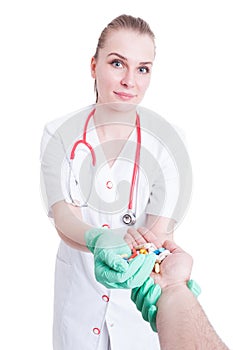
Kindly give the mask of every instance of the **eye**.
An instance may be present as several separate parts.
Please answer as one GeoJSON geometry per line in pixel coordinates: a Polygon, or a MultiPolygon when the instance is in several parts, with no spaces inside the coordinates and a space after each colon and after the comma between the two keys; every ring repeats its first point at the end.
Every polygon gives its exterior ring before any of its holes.
{"type": "Polygon", "coordinates": [[[111,65],[116,68],[123,68],[123,62],[117,59],[113,59],[115,60],[111,61],[111,65]]]}
{"type": "Polygon", "coordinates": [[[142,66],[138,68],[139,72],[143,74],[149,73],[150,71],[150,69],[146,66],[142,66]]]}

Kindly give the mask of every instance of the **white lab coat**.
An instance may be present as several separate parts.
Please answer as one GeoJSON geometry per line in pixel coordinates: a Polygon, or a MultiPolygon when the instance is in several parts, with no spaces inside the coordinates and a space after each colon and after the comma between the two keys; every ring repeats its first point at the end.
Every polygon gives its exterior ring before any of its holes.
{"type": "MultiPolygon", "coordinates": [[[[56,263],[54,306],[54,350],[121,350],[128,349],[140,350],[144,348],[150,350],[159,349],[158,336],[151,329],[149,324],[143,320],[135,305],[130,299],[131,290],[108,289],[96,281],[94,274],[93,254],[74,250],[62,241],[58,251],[56,263]]],[[[118,229],[121,234],[127,230],[127,226],[123,227],[121,219],[122,215],[127,210],[130,184],[132,176],[135,147],[131,141],[135,143],[137,139],[136,131],[131,134],[130,138],[111,169],[106,162],[93,124],[91,120],[87,140],[95,150],[97,159],[96,170],[94,181],[90,173],[82,178],[78,176],[85,166],[85,157],[89,154],[89,165],[91,160],[90,155],[85,146],[79,146],[71,170],[76,173],[76,180],[87,182],[87,193],[92,183],[96,192],[94,197],[90,196],[89,200],[91,205],[82,209],[83,220],[88,223],[97,227],[107,224],[113,229],[118,229]],[[128,183],[127,189],[121,199],[120,206],[115,204],[119,198],[117,186],[123,179],[128,183]],[[112,185],[110,190],[106,185],[109,180],[112,185]]],[[[144,123],[144,114],[140,112],[142,139],[141,156],[140,160],[143,164],[140,170],[137,198],[134,193],[134,207],[137,213],[137,219],[136,228],[145,225],[146,213],[163,216],[172,217],[179,193],[179,174],[174,163],[166,149],[153,135],[149,135],[144,123]],[[161,172],[157,184],[154,170],[159,168],[161,172]],[[158,163],[155,168],[150,157],[155,158],[158,163]]],[[[42,192],[50,215],[51,205],[62,199],[70,202],[69,187],[73,198],[83,203],[83,194],[76,185],[73,177],[69,178],[69,155],[74,142],[82,137],[83,126],[90,109],[78,113],[51,123],[46,126],[42,143],[42,192]]]]}

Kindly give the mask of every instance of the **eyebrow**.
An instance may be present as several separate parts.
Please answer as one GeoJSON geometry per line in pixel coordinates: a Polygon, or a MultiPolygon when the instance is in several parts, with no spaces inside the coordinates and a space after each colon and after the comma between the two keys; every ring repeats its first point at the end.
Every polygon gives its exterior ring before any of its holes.
{"type": "MultiPolygon", "coordinates": [[[[128,61],[127,58],[118,53],[114,52],[112,52],[108,54],[107,57],[108,57],[113,55],[118,57],[123,60],[128,61]]],[[[139,62],[139,65],[145,65],[149,64],[152,65],[154,64],[150,61],[146,61],[148,62],[139,62]]]]}

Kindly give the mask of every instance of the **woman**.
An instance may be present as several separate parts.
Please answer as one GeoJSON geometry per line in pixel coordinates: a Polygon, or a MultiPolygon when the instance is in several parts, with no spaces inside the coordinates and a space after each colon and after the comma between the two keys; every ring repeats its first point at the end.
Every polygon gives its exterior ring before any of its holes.
{"type": "MultiPolygon", "coordinates": [[[[101,33],[96,51],[91,61],[91,74],[95,81],[96,97],[96,104],[66,117],[52,122],[46,126],[42,142],[42,188],[49,214],[54,220],[57,231],[61,238],[56,265],[54,312],[54,350],[100,350],[139,349],[143,348],[152,349],[159,348],[157,336],[143,320],[130,299],[130,289],[143,283],[150,273],[153,259],[146,257],[135,258],[135,262],[128,264],[120,255],[130,255],[130,248],[143,242],[152,241],[155,234],[162,242],[167,238],[171,239],[173,226],[179,217],[175,209],[179,195],[180,175],[167,149],[155,134],[159,130],[163,130],[164,123],[159,116],[138,106],[142,100],[150,82],[155,53],[154,35],[145,20],[123,15],[114,19],[101,33]],[[122,235],[128,244],[123,243],[122,235]]],[[[165,134],[160,137],[169,143],[171,133],[165,134]]]]}

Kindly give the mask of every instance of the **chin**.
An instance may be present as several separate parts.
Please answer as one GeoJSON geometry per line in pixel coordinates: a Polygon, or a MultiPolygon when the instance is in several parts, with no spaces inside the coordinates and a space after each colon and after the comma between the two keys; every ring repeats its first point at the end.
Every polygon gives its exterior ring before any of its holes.
{"type": "Polygon", "coordinates": [[[108,102],[102,103],[98,102],[99,107],[101,106],[115,111],[122,112],[129,112],[135,110],[137,107],[138,103],[134,103],[124,102],[115,101],[113,102],[108,102]]]}

